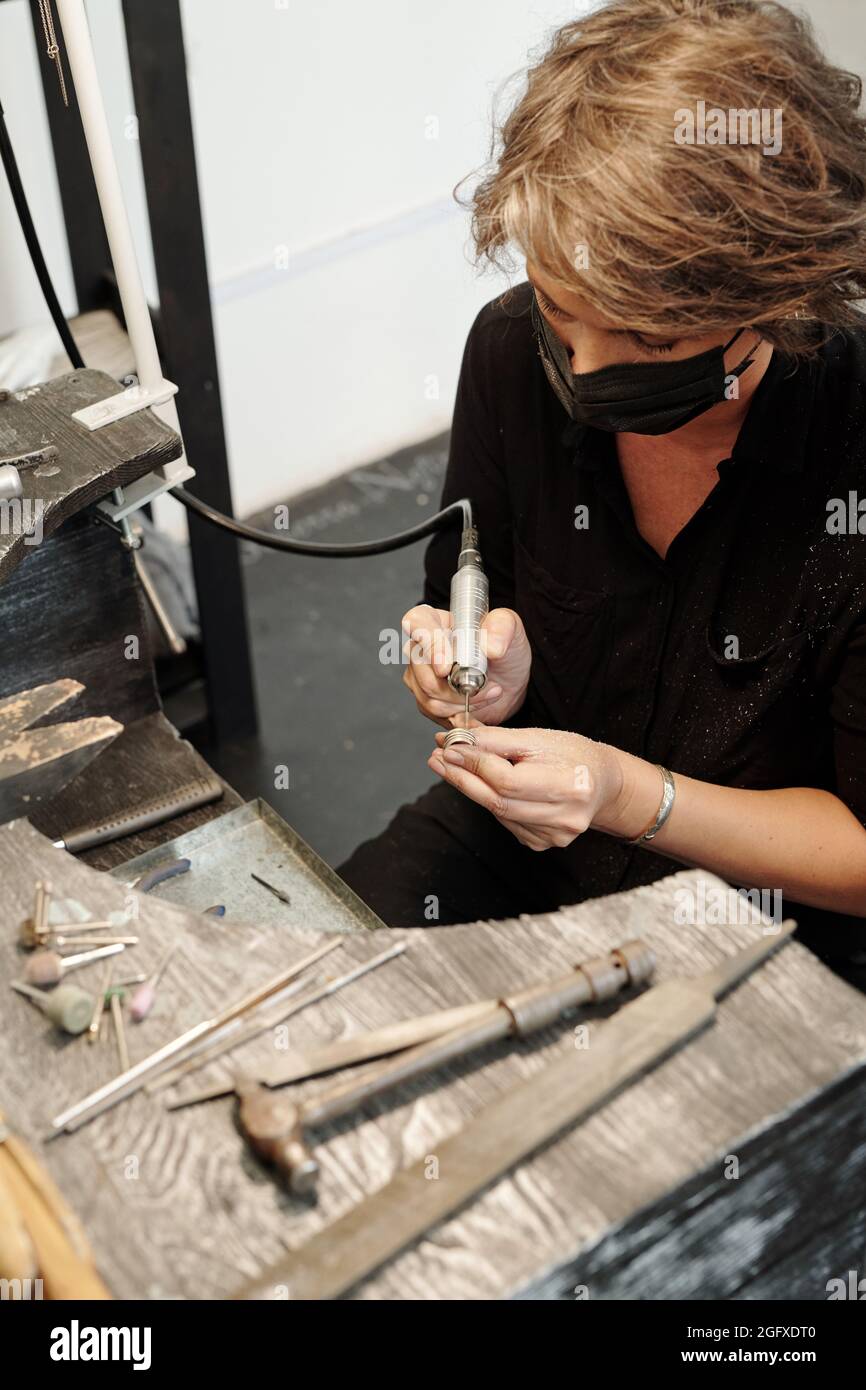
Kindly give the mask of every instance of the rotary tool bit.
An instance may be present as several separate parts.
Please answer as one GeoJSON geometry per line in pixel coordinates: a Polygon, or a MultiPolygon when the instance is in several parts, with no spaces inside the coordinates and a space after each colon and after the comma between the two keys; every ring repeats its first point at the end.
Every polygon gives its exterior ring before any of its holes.
{"type": "Polygon", "coordinates": [[[24,982],[12,981],[11,988],[30,999],[60,1029],[72,1035],[80,1034],[87,1029],[94,1012],[94,1001],[91,995],[73,985],[60,985],[49,994],[24,982]]]}
{"type": "Polygon", "coordinates": [[[113,969],[112,963],[108,962],[105,968],[102,986],[96,998],[87,1033],[89,1042],[93,1043],[99,1040],[102,1029],[102,1022],[107,991],[110,985],[113,969]]]}
{"type": "Polygon", "coordinates": [[[25,982],[32,985],[49,986],[57,984],[68,971],[83,967],[97,960],[122,952],[125,947],[119,943],[99,947],[92,950],[64,957],[56,952],[45,950],[36,951],[25,964],[25,982]]]}
{"type": "Polygon", "coordinates": [[[469,727],[469,708],[471,698],[480,692],[487,680],[487,658],[481,640],[481,626],[489,610],[489,587],[478,547],[478,531],[473,525],[463,528],[457,568],[452,578],[450,594],[451,631],[453,662],[448,680],[453,689],[464,696],[464,724],[451,729],[443,742],[446,748],[458,743],[475,745],[476,739],[469,727]]]}
{"type": "Polygon", "coordinates": [[[157,986],[176,948],[174,943],[165,954],[153,975],[138,987],[134,992],[130,1001],[130,1013],[134,1022],[141,1022],[150,1012],[155,1002],[157,986]]]}

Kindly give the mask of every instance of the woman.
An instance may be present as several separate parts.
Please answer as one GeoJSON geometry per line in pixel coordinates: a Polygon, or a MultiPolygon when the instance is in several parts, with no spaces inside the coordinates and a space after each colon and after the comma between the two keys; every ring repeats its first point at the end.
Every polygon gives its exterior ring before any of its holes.
{"type": "MultiPolygon", "coordinates": [[[[803,20],[765,0],[616,0],[559,30],[502,130],[498,161],[473,196],[477,251],[493,260],[512,245],[525,255],[526,282],[482,308],[468,336],[459,384],[443,503],[470,496],[491,587],[488,684],[473,706],[477,747],[443,750],[441,732],[428,764],[441,780],[355,853],[340,872],[390,925],[428,925],[544,910],[650,881],[695,864],[742,888],[770,890],[825,957],[851,957],[866,946],[866,541],[856,490],[866,498],[866,329],[854,303],[866,294],[866,141],[858,80],[826,63],[803,20]]],[[[422,713],[445,728],[462,721],[441,642],[458,537],[442,533],[427,548],[424,602],[404,615],[412,656],[404,678],[422,713]]]]}

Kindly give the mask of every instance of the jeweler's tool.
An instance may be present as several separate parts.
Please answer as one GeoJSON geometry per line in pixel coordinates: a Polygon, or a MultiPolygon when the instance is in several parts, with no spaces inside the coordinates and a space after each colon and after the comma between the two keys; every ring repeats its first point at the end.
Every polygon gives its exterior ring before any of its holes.
{"type": "Polygon", "coordinates": [[[456,1134],[436,1146],[439,1178],[430,1182],[426,1157],[399,1172],[390,1182],[239,1291],[237,1298],[272,1298],[275,1285],[291,1287],[293,1300],[331,1299],[347,1291],[522,1160],[612,1098],[628,1084],[670,1056],[714,1021],[717,1001],[788,940],[797,924],[786,920],[773,936],[764,936],[698,977],[670,980],[645,992],[595,1029],[589,1049],[570,1048],[558,1059],[490,1104],[456,1134]]]}
{"type": "Polygon", "coordinates": [[[34,953],[26,963],[24,975],[25,981],[31,985],[48,986],[57,984],[67,972],[90,964],[95,961],[114,955],[124,950],[123,943],[114,943],[91,950],[64,957],[50,950],[40,950],[34,953]]]}
{"type": "Polygon", "coordinates": [[[149,1085],[147,1089],[151,1093],[173,1084],[184,1076],[206,1064],[225,1052],[239,1046],[323,999],[335,994],[366,974],[384,965],[405,952],[409,943],[404,941],[390,947],[380,954],[321,984],[316,984],[287,1008],[284,1000],[278,1003],[263,1017],[255,1017],[238,1031],[234,1030],[213,1040],[206,1049],[199,1051],[149,1085]]]}
{"type": "Polygon", "coordinates": [[[99,1041],[101,1031],[107,991],[109,987],[112,975],[112,965],[109,961],[105,968],[102,985],[95,1002],[88,1028],[88,1041],[92,1043],[99,1041]]]}
{"type": "MultiPolygon", "coordinates": [[[[82,923],[65,923],[60,925],[48,926],[37,932],[32,921],[28,920],[24,923],[19,936],[19,943],[24,949],[32,950],[40,946],[53,947],[60,942],[66,945],[71,944],[72,936],[76,938],[76,944],[88,944],[91,938],[83,938],[82,934],[97,931],[117,932],[120,928],[118,924],[110,921],[97,921],[82,923]]],[[[110,939],[119,939],[106,937],[98,940],[94,944],[107,944],[110,939]]]]}
{"type": "Polygon", "coordinates": [[[278,1168],[294,1193],[307,1194],[314,1189],[319,1167],[306,1141],[305,1130],[329,1123],[403,1083],[508,1036],[523,1038],[557,1021],[563,1013],[581,1005],[611,999],[628,985],[645,983],[653,973],[655,963],[652,951],[640,940],[632,940],[604,956],[585,962],[554,981],[530,987],[502,1000],[489,1011],[405,1052],[297,1105],[291,1098],[271,1095],[251,1077],[241,1076],[234,1086],[240,1098],[240,1125],[257,1153],[278,1168]]]}
{"type": "Polygon", "coordinates": [[[134,810],[120,817],[114,816],[104,822],[68,829],[62,838],[53,842],[55,847],[76,854],[103,844],[140,832],[221,798],[224,794],[222,785],[214,774],[195,778],[189,783],[173,792],[170,797],[162,797],[141,804],[134,810]]]}
{"type": "Polygon", "coordinates": [[[287,893],[271,884],[255,873],[251,872],[250,877],[261,886],[265,888],[287,906],[291,906],[291,901],[287,893]]]}
{"type": "Polygon", "coordinates": [[[150,1095],[174,1085],[185,1076],[199,1069],[228,1051],[257,1036],[264,1031],[283,1022],[295,1012],[292,1001],[312,988],[319,984],[321,978],[317,972],[310,977],[298,979],[281,991],[263,1006],[252,1011],[250,1020],[236,1019],[213,1035],[192,1047],[182,1060],[145,1085],[145,1093],[150,1095]]]}
{"type": "MultiPolygon", "coordinates": [[[[54,1117],[49,1137],[54,1137],[63,1131],[72,1132],[120,1101],[137,1092],[145,1081],[175,1061],[186,1049],[217,1032],[228,1023],[253,1009],[280,991],[292,980],[341,943],[330,941],[225,1009],[195,1025],[109,1082],[54,1117]]],[[[88,1009],[88,1022],[92,1013],[92,999],[88,1009]]],[[[73,986],[60,986],[69,990],[73,986]]]]}
{"type": "Polygon", "coordinates": [[[36,884],[33,918],[32,923],[33,933],[37,938],[41,938],[48,932],[48,913],[50,904],[51,888],[49,883],[41,881],[36,884]]]}
{"type": "Polygon", "coordinates": [[[172,946],[166,953],[153,975],[136,989],[130,999],[130,1015],[134,1022],[141,1022],[150,1012],[156,999],[156,988],[177,946],[172,946]]]}
{"type": "Polygon", "coordinates": [[[19,935],[20,944],[28,950],[45,943],[50,933],[48,918],[51,895],[51,885],[44,881],[36,881],[32,916],[23,922],[19,935]]]}
{"type": "Polygon", "coordinates": [[[158,865],[143,874],[127,886],[145,895],[161,883],[186,873],[190,870],[191,862],[188,858],[177,858],[158,865]]]}
{"type": "MultiPolygon", "coordinates": [[[[413,1018],[321,1045],[307,1052],[289,1053],[287,1058],[272,1066],[256,1069],[255,1078],[260,1084],[274,1088],[400,1052],[445,1033],[462,1024],[479,1019],[493,1012],[499,1005],[499,999],[491,998],[413,1018]]],[[[234,1082],[228,1079],[197,1090],[182,1093],[166,1102],[166,1108],[173,1110],[219,1098],[234,1093],[234,1082]]]]}
{"type": "Polygon", "coordinates": [[[478,532],[474,526],[468,525],[463,528],[457,568],[451,580],[450,607],[452,622],[451,634],[453,663],[447,680],[453,689],[464,696],[464,726],[451,728],[442,745],[447,748],[455,744],[476,744],[476,739],[469,727],[469,700],[481,691],[487,679],[487,657],[481,639],[481,626],[489,608],[489,587],[478,547],[478,532]]]}
{"type": "Polygon", "coordinates": [[[19,993],[31,999],[37,1006],[53,1023],[64,1031],[73,1035],[81,1034],[89,1027],[94,1011],[94,1001],[92,995],[72,985],[61,985],[48,994],[23,982],[11,982],[11,987],[19,993]]]}
{"type": "Polygon", "coordinates": [[[258,1009],[253,1010],[250,1020],[245,1022],[243,1018],[236,1019],[219,1031],[191,1048],[184,1059],[146,1084],[144,1088],[146,1094],[151,1095],[174,1084],[189,1073],[197,1070],[225,1052],[258,1035],[269,1027],[276,1026],[293,1013],[290,1001],[319,983],[319,975],[315,974],[310,978],[299,978],[268,1001],[268,1013],[258,1009]]]}
{"type": "Polygon", "coordinates": [[[50,937],[69,932],[81,933],[95,931],[118,931],[124,924],[107,919],[82,922],[76,921],[50,925],[45,934],[50,937]]]}
{"type": "MultiPolygon", "coordinates": [[[[110,945],[118,945],[125,946],[138,944],[139,940],[138,936],[133,935],[125,936],[116,935],[108,936],[93,936],[67,935],[60,933],[49,932],[45,938],[45,942],[53,948],[72,947],[95,947],[110,945]]],[[[101,928],[110,924],[99,924],[101,928]]],[[[83,929],[87,931],[87,923],[83,929]]]]}
{"type": "Polygon", "coordinates": [[[124,991],[118,988],[109,987],[108,994],[114,1028],[121,1074],[127,1072],[130,1066],[128,1049],[126,1039],[122,1007],[124,991]]]}

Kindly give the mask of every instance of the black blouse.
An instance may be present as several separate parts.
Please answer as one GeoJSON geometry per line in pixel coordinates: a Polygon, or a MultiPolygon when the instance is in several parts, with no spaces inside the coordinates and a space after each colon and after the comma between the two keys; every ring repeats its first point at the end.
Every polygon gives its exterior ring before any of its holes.
{"type": "MultiPolygon", "coordinates": [[[[527,702],[508,724],[575,730],[702,781],[744,788],[815,787],[835,792],[866,827],[866,327],[834,336],[811,363],[797,365],[776,350],[752,400],[731,457],[718,463],[719,482],[661,558],[638,533],[611,435],[572,423],[544,377],[529,318],[531,287],[525,282],[480,310],[466,342],[457,395],[442,505],[468,495],[474,506],[493,607],[513,607],[524,620],[534,656],[527,702]]],[[[672,861],[591,830],[562,852],[582,898],[619,891],[676,871],[672,861]]],[[[866,922],[784,903],[785,912],[798,918],[811,945],[839,954],[866,946],[866,922]]],[[[427,549],[424,602],[447,608],[459,537],[449,532],[435,535],[427,549]]]]}

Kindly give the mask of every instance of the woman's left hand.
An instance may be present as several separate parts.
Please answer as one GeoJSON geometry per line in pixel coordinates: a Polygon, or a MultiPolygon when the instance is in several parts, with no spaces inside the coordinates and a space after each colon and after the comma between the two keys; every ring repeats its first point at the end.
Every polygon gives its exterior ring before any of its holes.
{"type": "Polygon", "coordinates": [[[607,829],[623,789],[623,768],[616,749],[575,733],[543,729],[505,729],[472,724],[478,746],[459,745],[443,751],[444,732],[436,735],[437,746],[427,764],[449,783],[487,809],[525,845],[535,850],[565,846],[593,825],[607,829]]]}

